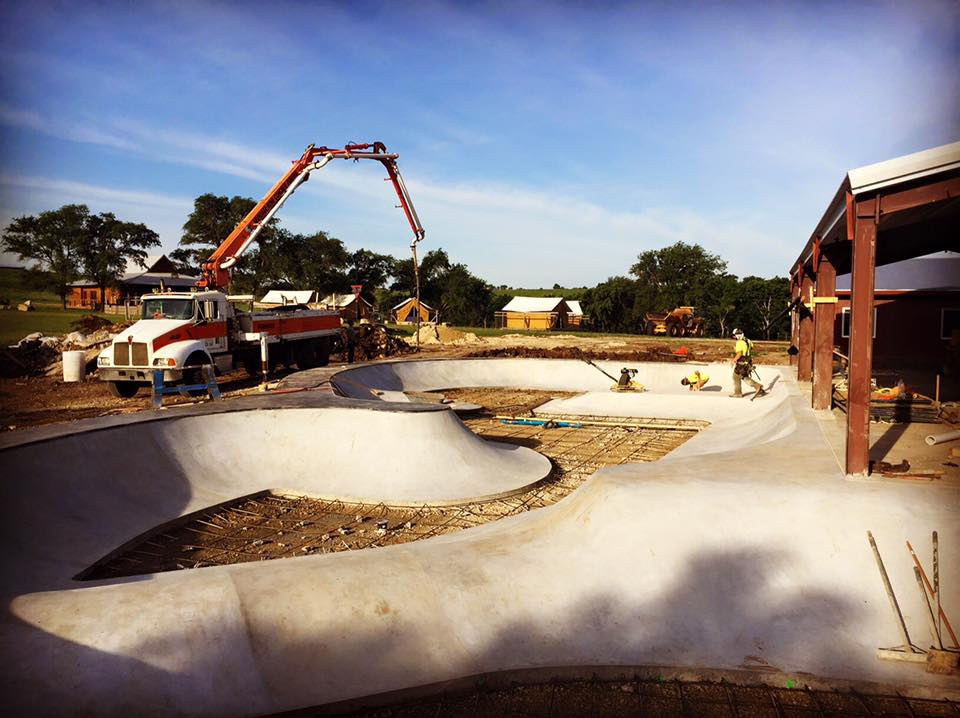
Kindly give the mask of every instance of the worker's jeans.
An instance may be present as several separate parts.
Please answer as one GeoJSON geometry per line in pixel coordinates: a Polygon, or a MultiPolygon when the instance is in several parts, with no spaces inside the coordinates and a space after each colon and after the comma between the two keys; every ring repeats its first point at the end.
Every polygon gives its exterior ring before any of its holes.
{"type": "Polygon", "coordinates": [[[736,365],[733,374],[733,378],[734,394],[742,394],[742,380],[744,380],[756,390],[760,390],[762,386],[748,375],[744,377],[737,373],[736,365]]]}

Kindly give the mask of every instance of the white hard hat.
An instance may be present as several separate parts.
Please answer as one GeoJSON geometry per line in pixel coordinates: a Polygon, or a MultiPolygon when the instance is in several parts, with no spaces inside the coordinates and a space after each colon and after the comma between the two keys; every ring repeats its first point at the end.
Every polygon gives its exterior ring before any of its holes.
{"type": "Polygon", "coordinates": [[[732,336],[737,338],[745,336],[742,330],[738,328],[735,328],[732,333],[732,336]]]}

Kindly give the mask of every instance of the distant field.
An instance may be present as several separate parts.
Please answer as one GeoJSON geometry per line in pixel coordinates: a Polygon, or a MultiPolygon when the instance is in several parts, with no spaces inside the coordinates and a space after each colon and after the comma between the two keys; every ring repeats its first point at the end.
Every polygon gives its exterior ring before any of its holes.
{"type": "MultiPolygon", "coordinates": [[[[52,292],[32,286],[30,273],[22,268],[0,267],[0,297],[11,302],[12,306],[10,310],[0,311],[0,347],[16,343],[26,335],[36,332],[40,332],[46,335],[62,335],[72,331],[71,324],[90,311],[72,309],[62,310],[60,299],[52,292]],[[21,312],[16,310],[16,305],[29,299],[37,311],[21,312]]],[[[96,314],[114,322],[122,320],[123,316],[96,314]]]]}

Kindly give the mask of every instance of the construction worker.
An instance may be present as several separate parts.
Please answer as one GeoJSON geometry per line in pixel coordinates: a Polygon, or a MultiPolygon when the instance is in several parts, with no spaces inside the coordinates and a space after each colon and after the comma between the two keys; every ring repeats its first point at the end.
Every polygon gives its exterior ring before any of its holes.
{"type": "Polygon", "coordinates": [[[354,322],[351,318],[346,321],[346,326],[342,328],[343,339],[347,349],[347,359],[348,363],[353,363],[355,358],[355,349],[358,342],[358,336],[356,331],[353,327],[354,322]]]}
{"type": "Polygon", "coordinates": [[[709,381],[709,377],[706,373],[696,369],[692,374],[681,379],[681,385],[688,386],[690,391],[699,391],[709,381]]]}
{"type": "Polygon", "coordinates": [[[752,342],[746,338],[742,330],[736,328],[732,334],[736,341],[733,376],[734,393],[730,394],[732,398],[742,398],[742,380],[744,380],[754,388],[756,392],[754,398],[764,396],[766,392],[761,385],[750,376],[753,370],[752,351],[752,342]]]}

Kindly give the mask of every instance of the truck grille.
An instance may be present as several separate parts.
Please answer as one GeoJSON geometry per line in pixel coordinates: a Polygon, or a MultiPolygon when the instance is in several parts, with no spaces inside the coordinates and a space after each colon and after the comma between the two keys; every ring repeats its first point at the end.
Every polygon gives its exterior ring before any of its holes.
{"type": "Polygon", "coordinates": [[[148,366],[148,353],[146,343],[140,342],[134,343],[118,343],[114,344],[114,366],[148,366]]]}

